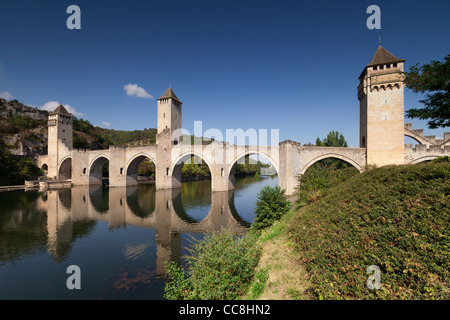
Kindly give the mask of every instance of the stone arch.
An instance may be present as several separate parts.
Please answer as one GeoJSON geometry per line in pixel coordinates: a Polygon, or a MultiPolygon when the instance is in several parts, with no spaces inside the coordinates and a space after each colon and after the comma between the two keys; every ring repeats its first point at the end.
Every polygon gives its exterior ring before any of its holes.
{"type": "Polygon", "coordinates": [[[279,173],[279,167],[278,162],[273,159],[273,157],[268,154],[268,153],[257,150],[245,150],[247,151],[241,153],[235,157],[231,163],[229,164],[227,172],[228,177],[229,177],[238,161],[242,158],[251,155],[258,155],[266,158],[271,161],[272,164],[275,168],[278,175],[279,173]]]}
{"type": "Polygon", "coordinates": [[[203,163],[204,161],[208,167],[210,171],[211,176],[211,180],[212,182],[215,177],[214,176],[213,167],[208,159],[202,154],[198,152],[191,150],[187,152],[185,152],[182,154],[172,163],[171,168],[167,168],[167,175],[171,176],[174,180],[174,186],[181,186],[181,169],[185,162],[193,156],[196,156],[202,159],[203,163]]]}
{"type": "Polygon", "coordinates": [[[110,159],[104,155],[99,155],[91,161],[91,163],[89,166],[89,184],[102,184],[103,180],[103,167],[106,162],[110,159]]]}
{"type": "Polygon", "coordinates": [[[275,168],[276,172],[279,177],[279,166],[277,162],[273,159],[273,157],[266,153],[259,150],[245,150],[247,151],[241,153],[234,158],[233,160],[228,166],[227,172],[228,182],[229,189],[234,189],[234,171],[239,160],[247,156],[252,155],[258,155],[267,158],[275,168]]]}
{"type": "Polygon", "coordinates": [[[41,169],[46,175],[48,171],[48,165],[45,163],[43,163],[41,167],[41,169]]]}
{"type": "Polygon", "coordinates": [[[357,169],[360,173],[364,171],[363,167],[355,161],[352,159],[346,156],[334,153],[328,153],[317,157],[308,162],[300,171],[300,174],[304,174],[308,168],[312,166],[315,163],[321,160],[328,158],[334,158],[339,159],[348,163],[357,169]]]}
{"type": "Polygon", "coordinates": [[[426,156],[419,158],[415,159],[408,164],[417,164],[423,162],[430,161],[439,157],[440,156],[434,155],[429,155],[431,156],[426,156]]]}
{"type": "Polygon", "coordinates": [[[58,169],[58,180],[70,180],[72,177],[72,159],[69,155],[68,157],[65,157],[61,162],[58,169]]]}
{"type": "Polygon", "coordinates": [[[426,145],[431,143],[428,142],[427,144],[427,141],[422,137],[411,132],[409,132],[405,130],[404,135],[410,138],[411,138],[417,142],[422,145],[426,145]]]}
{"type": "MultiPolygon", "coordinates": [[[[151,156],[145,153],[138,153],[131,158],[126,165],[125,170],[124,168],[126,175],[126,184],[127,186],[136,185],[138,184],[138,169],[140,165],[145,159],[148,159],[154,163],[156,168],[156,163],[155,159],[151,156]]],[[[155,177],[156,175],[156,170],[155,171],[155,177]]]]}

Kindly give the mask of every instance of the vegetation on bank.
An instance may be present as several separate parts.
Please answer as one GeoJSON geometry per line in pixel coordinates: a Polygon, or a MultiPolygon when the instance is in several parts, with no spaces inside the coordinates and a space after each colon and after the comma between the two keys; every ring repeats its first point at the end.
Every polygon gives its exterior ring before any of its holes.
{"type": "Polygon", "coordinates": [[[4,140],[0,136],[0,185],[19,185],[23,184],[25,180],[31,180],[42,175],[43,174],[41,170],[37,168],[33,160],[27,157],[13,155],[10,151],[7,145],[4,140]]]}
{"type": "Polygon", "coordinates": [[[259,241],[261,230],[270,225],[277,219],[288,212],[289,204],[280,188],[267,186],[260,191],[256,205],[256,213],[255,222],[249,233],[242,236],[235,235],[228,228],[205,236],[202,240],[194,242],[187,256],[187,265],[186,270],[173,262],[165,266],[170,280],[165,285],[165,298],[175,300],[202,299],[209,300],[238,299],[250,291],[251,298],[256,298],[262,293],[267,276],[267,269],[256,270],[262,251],[259,241]]]}
{"type": "Polygon", "coordinates": [[[321,189],[323,193],[319,199],[310,198],[310,204],[302,207],[292,218],[287,230],[295,244],[309,275],[310,287],[309,292],[313,298],[322,299],[448,299],[450,295],[448,280],[449,276],[450,210],[450,163],[446,162],[436,162],[413,165],[393,166],[372,169],[347,179],[333,188],[321,189]],[[381,290],[369,290],[366,284],[368,277],[367,268],[372,265],[379,266],[381,273],[381,290]]]}
{"type": "MultiPolygon", "coordinates": [[[[338,168],[321,164],[311,168],[300,178],[301,184],[295,209],[283,214],[279,220],[260,229],[253,226],[248,234],[252,241],[248,242],[245,250],[237,250],[238,246],[232,239],[246,239],[228,234],[215,234],[210,238],[206,237],[199,248],[209,248],[209,252],[194,249],[190,252],[189,263],[186,270],[172,264],[168,272],[171,278],[166,287],[166,297],[181,299],[204,299],[201,294],[192,294],[198,288],[208,288],[208,299],[253,299],[257,298],[292,299],[448,299],[450,295],[449,283],[450,201],[450,164],[447,156],[428,163],[374,168],[360,174],[349,168],[338,168]],[[367,287],[369,265],[380,267],[381,289],[371,289],[367,287]],[[257,252],[259,264],[239,264],[246,252],[257,252]],[[252,273],[245,273],[245,278],[234,278],[228,270],[229,265],[252,273]],[[230,283],[231,295],[214,294],[214,292],[228,292],[225,283],[230,283]],[[210,277],[210,286],[203,286],[206,279],[198,275],[214,275],[210,277]],[[180,286],[175,279],[181,279],[184,286],[180,286]],[[193,269],[198,274],[192,277],[193,269]]],[[[268,197],[273,200],[284,197],[268,197]]]]}

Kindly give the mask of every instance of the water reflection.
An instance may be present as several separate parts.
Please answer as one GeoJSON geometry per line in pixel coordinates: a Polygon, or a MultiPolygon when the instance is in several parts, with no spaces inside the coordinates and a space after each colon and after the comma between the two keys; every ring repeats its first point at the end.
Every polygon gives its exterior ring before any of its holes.
{"type": "MultiPolygon", "coordinates": [[[[162,190],[156,190],[153,185],[141,185],[130,187],[105,188],[101,186],[76,186],[70,189],[50,190],[40,194],[27,192],[26,194],[36,201],[32,209],[31,221],[27,220],[28,215],[22,209],[20,214],[11,216],[6,225],[14,224],[15,228],[26,228],[29,223],[33,226],[33,230],[40,234],[41,245],[43,245],[43,235],[47,234],[46,245],[47,249],[58,262],[66,257],[75,239],[86,236],[98,220],[107,221],[109,229],[120,228],[131,225],[147,228],[155,230],[157,247],[158,269],[162,268],[164,261],[180,256],[179,233],[185,232],[190,233],[196,232],[209,233],[225,227],[230,228],[240,235],[245,232],[249,225],[239,217],[232,200],[233,192],[211,192],[208,185],[195,182],[194,187],[187,185],[183,188],[162,190]],[[35,219],[45,219],[47,221],[35,224],[35,219]],[[40,217],[35,212],[47,213],[40,217]]],[[[11,244],[15,241],[1,241],[2,244],[11,244]]],[[[3,256],[1,261],[10,260],[3,256]]],[[[2,253],[8,252],[3,248],[2,253]]]]}
{"type": "MultiPolygon", "coordinates": [[[[185,183],[179,189],[156,190],[154,185],[139,185],[131,187],[105,188],[101,186],[83,186],[57,190],[0,193],[0,284],[0,299],[9,298],[8,288],[16,288],[21,280],[27,289],[22,291],[34,298],[52,298],[69,294],[63,287],[50,294],[49,289],[42,295],[42,284],[49,285],[53,280],[55,287],[65,283],[66,273],[55,267],[63,262],[83,265],[82,270],[88,269],[93,278],[83,283],[92,283],[94,295],[85,295],[89,290],[84,291],[76,298],[118,298],[109,292],[125,292],[123,297],[142,297],[129,295],[129,291],[143,284],[154,288],[150,296],[147,292],[142,298],[162,298],[162,284],[155,285],[155,279],[165,278],[164,265],[166,261],[182,262],[182,257],[186,252],[186,235],[202,235],[228,227],[238,234],[246,233],[251,222],[254,202],[256,195],[249,186],[259,186],[256,190],[267,184],[277,184],[277,179],[270,181],[248,180],[237,187],[248,191],[212,192],[209,181],[185,183]],[[21,274],[19,278],[11,279],[22,270],[30,270],[31,265],[35,273],[30,273],[29,280],[21,274]],[[104,289],[108,282],[114,289],[104,289]],[[30,282],[34,282],[35,290],[30,289],[30,282]],[[61,279],[53,278],[56,272],[61,279]],[[234,194],[246,194],[243,198],[234,194]]],[[[16,298],[28,298],[21,293],[16,298]]]]}

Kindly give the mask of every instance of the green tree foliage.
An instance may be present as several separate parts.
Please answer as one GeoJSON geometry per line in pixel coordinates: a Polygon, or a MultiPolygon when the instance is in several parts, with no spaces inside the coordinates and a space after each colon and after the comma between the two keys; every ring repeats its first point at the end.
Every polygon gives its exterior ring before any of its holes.
{"type": "Polygon", "coordinates": [[[316,140],[316,146],[338,147],[348,147],[348,145],[343,135],[337,131],[330,131],[327,136],[327,137],[322,140],[318,137],[316,140]]]}
{"type": "Polygon", "coordinates": [[[425,106],[422,108],[413,108],[406,111],[407,118],[429,119],[426,125],[431,129],[450,126],[450,55],[447,55],[443,62],[434,60],[429,63],[419,66],[419,64],[410,67],[409,71],[405,73],[405,77],[404,82],[407,88],[416,93],[425,93],[425,99],[418,101],[425,106]]]}
{"type": "Polygon", "coordinates": [[[251,226],[252,230],[261,230],[270,227],[275,221],[279,220],[282,216],[288,212],[290,208],[290,204],[285,195],[285,190],[280,188],[279,186],[272,187],[270,186],[264,186],[260,191],[257,196],[255,211],[255,217],[253,222],[251,226]]]}
{"type": "Polygon", "coordinates": [[[228,300],[237,299],[245,293],[251,283],[261,252],[261,248],[257,243],[258,236],[250,232],[244,236],[237,236],[227,228],[209,235],[201,240],[197,240],[191,248],[187,256],[188,265],[186,271],[174,263],[166,264],[166,269],[170,279],[165,288],[165,298],[173,300],[228,300]]]}
{"type": "Polygon", "coordinates": [[[142,161],[138,168],[138,175],[141,176],[150,176],[154,177],[155,175],[155,165],[151,160],[147,159],[143,160],[145,161],[142,161]]]}
{"type": "Polygon", "coordinates": [[[23,184],[25,180],[29,180],[34,179],[42,175],[42,171],[36,167],[35,163],[29,158],[22,156],[16,156],[11,154],[7,145],[4,140],[0,138],[0,184],[6,185],[13,184],[23,184]]]}

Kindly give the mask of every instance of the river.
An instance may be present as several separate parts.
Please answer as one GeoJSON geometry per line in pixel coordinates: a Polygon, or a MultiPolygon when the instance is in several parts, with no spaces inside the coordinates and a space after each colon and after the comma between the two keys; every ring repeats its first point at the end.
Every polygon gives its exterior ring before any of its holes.
{"type": "Polygon", "coordinates": [[[164,267],[165,262],[174,261],[184,265],[187,251],[193,240],[225,227],[233,230],[238,234],[245,234],[254,218],[254,208],[259,190],[266,185],[278,185],[278,177],[247,177],[235,179],[235,190],[228,192],[211,192],[210,181],[183,182],[181,188],[170,190],[156,190],[154,185],[142,184],[134,187],[112,188],[79,186],[68,189],[43,191],[32,190],[28,191],[20,190],[0,193],[0,299],[87,299],[91,300],[112,299],[163,299],[165,281],[167,277],[164,267]],[[73,265],[78,267],[80,289],[68,289],[67,282],[73,273],[67,268],[73,265]]]}

